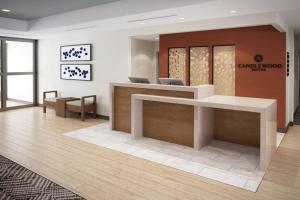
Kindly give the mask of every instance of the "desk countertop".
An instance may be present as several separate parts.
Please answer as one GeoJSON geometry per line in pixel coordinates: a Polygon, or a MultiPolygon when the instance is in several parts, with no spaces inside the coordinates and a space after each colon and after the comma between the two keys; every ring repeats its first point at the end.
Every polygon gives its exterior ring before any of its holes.
{"type": "Polygon", "coordinates": [[[277,101],[273,99],[254,98],[246,97],[229,96],[219,95],[214,95],[200,99],[189,99],[172,97],[168,97],[152,95],[151,95],[136,94],[132,96],[136,99],[154,101],[163,102],[167,103],[182,104],[198,106],[202,106],[214,108],[240,110],[254,112],[260,112],[266,109],[267,109],[274,104],[276,104],[277,101]]]}
{"type": "Polygon", "coordinates": [[[223,95],[213,95],[208,97],[198,100],[201,104],[201,105],[210,106],[214,106],[222,108],[223,107],[225,108],[229,106],[232,107],[244,107],[250,109],[260,110],[269,108],[271,106],[278,101],[274,99],[255,98],[249,97],[225,96],[223,95]]]}
{"type": "Polygon", "coordinates": [[[125,82],[121,83],[110,83],[111,86],[128,87],[140,88],[155,89],[168,90],[185,91],[189,91],[194,92],[199,90],[200,89],[204,89],[208,88],[212,90],[214,89],[213,85],[208,85],[190,86],[183,86],[171,85],[153,84],[146,84],[136,83],[125,82]]]}

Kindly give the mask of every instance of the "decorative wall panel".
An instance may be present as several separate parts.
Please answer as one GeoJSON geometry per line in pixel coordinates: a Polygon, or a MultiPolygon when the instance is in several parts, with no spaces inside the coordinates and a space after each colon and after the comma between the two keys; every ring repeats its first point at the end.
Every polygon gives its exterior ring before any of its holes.
{"type": "Polygon", "coordinates": [[[186,82],[186,49],[184,48],[170,48],[169,51],[169,78],[176,78],[181,79],[185,84],[186,82]]]}
{"type": "Polygon", "coordinates": [[[235,94],[235,46],[215,46],[213,52],[214,50],[213,59],[214,63],[213,70],[213,83],[215,87],[215,94],[219,95],[223,95],[234,96],[235,94]]]}
{"type": "Polygon", "coordinates": [[[61,79],[70,80],[78,80],[87,81],[91,81],[92,76],[91,73],[91,65],[89,64],[61,64],[61,68],[60,73],[61,79]]]}
{"type": "Polygon", "coordinates": [[[205,84],[209,84],[209,60],[208,62],[209,56],[209,48],[207,47],[193,47],[191,48],[190,49],[190,85],[192,86],[205,84]]]}
{"type": "Polygon", "coordinates": [[[60,57],[61,61],[90,61],[91,59],[91,44],[83,44],[81,45],[75,45],[61,46],[60,49],[60,57]]]}

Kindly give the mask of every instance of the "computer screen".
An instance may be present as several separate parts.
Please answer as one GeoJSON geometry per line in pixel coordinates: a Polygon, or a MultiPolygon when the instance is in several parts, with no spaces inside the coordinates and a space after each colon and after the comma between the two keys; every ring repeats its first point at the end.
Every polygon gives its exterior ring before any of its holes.
{"type": "Polygon", "coordinates": [[[159,78],[159,80],[160,84],[169,85],[178,85],[183,86],[184,84],[182,80],[181,79],[171,78],[159,78]]]}
{"type": "Polygon", "coordinates": [[[147,78],[137,77],[128,77],[131,82],[134,83],[138,83],[149,84],[150,82],[147,78]]]}

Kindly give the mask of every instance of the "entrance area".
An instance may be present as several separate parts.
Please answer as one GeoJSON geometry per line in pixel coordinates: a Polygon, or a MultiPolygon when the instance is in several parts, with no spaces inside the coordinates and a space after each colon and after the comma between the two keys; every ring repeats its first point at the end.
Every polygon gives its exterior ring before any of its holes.
{"type": "Polygon", "coordinates": [[[6,38],[0,38],[0,44],[1,48],[0,55],[1,64],[0,69],[0,110],[4,110],[14,108],[24,107],[31,106],[36,104],[36,78],[35,55],[35,41],[31,40],[6,38]]]}

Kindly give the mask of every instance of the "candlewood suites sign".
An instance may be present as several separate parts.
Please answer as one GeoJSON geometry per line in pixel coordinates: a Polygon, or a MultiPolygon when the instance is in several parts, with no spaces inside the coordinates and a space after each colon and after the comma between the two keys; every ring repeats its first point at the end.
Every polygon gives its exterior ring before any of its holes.
{"type": "Polygon", "coordinates": [[[261,55],[255,55],[254,60],[258,63],[246,64],[239,64],[238,66],[239,68],[250,69],[252,71],[267,71],[269,69],[280,69],[284,66],[281,64],[273,64],[265,63],[261,63],[263,60],[263,56],[261,55]]]}

